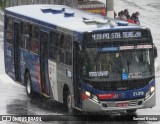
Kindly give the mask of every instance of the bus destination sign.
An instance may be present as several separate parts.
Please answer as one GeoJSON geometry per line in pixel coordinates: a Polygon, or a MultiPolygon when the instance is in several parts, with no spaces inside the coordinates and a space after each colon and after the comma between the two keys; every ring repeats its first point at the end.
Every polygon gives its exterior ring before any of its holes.
{"type": "Polygon", "coordinates": [[[108,40],[123,39],[130,39],[141,38],[142,36],[142,32],[140,31],[126,31],[128,32],[124,31],[126,32],[112,32],[100,33],[92,34],[92,39],[96,41],[101,40],[108,40]]]}

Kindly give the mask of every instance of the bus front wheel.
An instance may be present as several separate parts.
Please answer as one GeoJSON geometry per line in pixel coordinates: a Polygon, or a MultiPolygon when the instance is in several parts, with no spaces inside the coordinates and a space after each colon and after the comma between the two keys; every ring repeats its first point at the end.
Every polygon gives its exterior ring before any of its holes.
{"type": "Polygon", "coordinates": [[[68,90],[64,92],[64,98],[65,96],[64,101],[64,102],[66,110],[67,111],[69,115],[75,115],[76,113],[76,111],[73,107],[72,97],[69,90],[68,90]]]}
{"type": "Polygon", "coordinates": [[[68,90],[66,101],[67,106],[67,110],[69,114],[74,114],[74,110],[72,106],[72,97],[69,91],[68,90]]]}
{"type": "Polygon", "coordinates": [[[29,72],[28,71],[25,75],[25,80],[26,88],[26,92],[28,97],[33,98],[34,94],[32,88],[32,84],[31,77],[29,72]]]}

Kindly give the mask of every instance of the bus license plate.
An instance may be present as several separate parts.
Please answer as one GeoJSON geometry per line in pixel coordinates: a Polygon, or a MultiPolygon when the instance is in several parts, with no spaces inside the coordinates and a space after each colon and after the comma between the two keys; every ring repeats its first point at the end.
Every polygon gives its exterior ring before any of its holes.
{"type": "Polygon", "coordinates": [[[129,105],[129,102],[123,102],[122,103],[118,103],[117,102],[116,107],[124,107],[129,105]]]}

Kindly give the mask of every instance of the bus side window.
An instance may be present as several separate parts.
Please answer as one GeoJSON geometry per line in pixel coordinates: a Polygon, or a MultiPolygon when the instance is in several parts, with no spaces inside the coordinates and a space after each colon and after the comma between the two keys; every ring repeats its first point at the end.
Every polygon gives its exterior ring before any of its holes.
{"type": "Polygon", "coordinates": [[[60,62],[65,64],[65,53],[64,49],[60,48],[59,54],[60,56],[60,62]]]}
{"type": "Polygon", "coordinates": [[[65,38],[66,40],[66,46],[65,51],[66,49],[66,55],[65,60],[66,58],[66,64],[68,65],[72,65],[72,36],[68,35],[67,34],[65,38]]]}
{"type": "Polygon", "coordinates": [[[31,27],[31,51],[34,53],[39,54],[39,50],[40,44],[39,39],[40,35],[40,31],[38,27],[39,26],[33,25],[31,27]]]}
{"type": "Polygon", "coordinates": [[[68,65],[72,65],[72,53],[70,52],[66,52],[66,64],[68,65]]]}
{"type": "Polygon", "coordinates": [[[21,25],[21,38],[20,47],[26,50],[29,50],[30,48],[30,24],[25,22],[22,22],[21,25]]]}
{"type": "Polygon", "coordinates": [[[67,34],[62,34],[60,40],[60,62],[65,64],[68,65],[72,65],[72,36],[67,34]]]}
{"type": "Polygon", "coordinates": [[[5,30],[6,32],[6,42],[12,44],[13,40],[13,21],[12,17],[6,16],[5,30]]]}
{"type": "Polygon", "coordinates": [[[57,61],[57,57],[59,48],[60,37],[60,33],[53,31],[50,33],[50,40],[51,38],[50,44],[49,55],[49,59],[56,61],[57,61]]]}
{"type": "Polygon", "coordinates": [[[59,51],[60,63],[66,64],[65,63],[65,49],[64,51],[65,43],[64,34],[62,33],[60,37],[60,46],[58,47],[60,47],[59,51]]]}
{"type": "Polygon", "coordinates": [[[60,33],[53,31],[51,33],[51,45],[58,47],[59,47],[60,37],[60,33]]]}

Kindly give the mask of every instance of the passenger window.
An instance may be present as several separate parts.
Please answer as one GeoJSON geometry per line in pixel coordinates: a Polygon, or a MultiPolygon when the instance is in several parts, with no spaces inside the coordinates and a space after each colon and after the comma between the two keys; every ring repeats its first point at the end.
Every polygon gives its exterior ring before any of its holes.
{"type": "Polygon", "coordinates": [[[51,45],[54,46],[58,47],[59,46],[60,38],[61,34],[57,32],[53,31],[51,33],[51,45]]]}
{"type": "Polygon", "coordinates": [[[52,46],[50,46],[49,57],[51,59],[56,61],[57,59],[58,51],[58,47],[52,46]]]}
{"type": "Polygon", "coordinates": [[[59,56],[60,54],[60,62],[65,64],[65,50],[64,49],[60,49],[59,56]]]}
{"type": "Polygon", "coordinates": [[[39,40],[40,35],[40,31],[38,27],[39,26],[33,25],[31,27],[31,51],[34,53],[39,54],[40,43],[39,40]]]}
{"type": "Polygon", "coordinates": [[[50,43],[50,47],[49,54],[49,58],[56,61],[57,59],[58,52],[60,39],[60,33],[53,31],[50,33],[50,40],[51,38],[50,43]]]}
{"type": "Polygon", "coordinates": [[[62,34],[60,40],[60,62],[61,62],[68,65],[72,65],[72,36],[67,34],[62,34]]]}
{"type": "Polygon", "coordinates": [[[59,57],[59,62],[67,65],[72,65],[72,36],[67,34],[56,31],[52,31],[51,34],[50,50],[48,51],[50,51],[49,54],[50,59],[57,61],[57,54],[59,57]]]}
{"type": "Polygon", "coordinates": [[[6,33],[6,42],[12,44],[13,40],[13,21],[12,17],[6,16],[6,23],[5,27],[6,33]]]}
{"type": "Polygon", "coordinates": [[[66,64],[68,65],[72,65],[72,53],[67,51],[66,52],[66,64]]]}
{"type": "Polygon", "coordinates": [[[21,38],[20,47],[26,50],[30,50],[30,24],[26,22],[22,22],[21,25],[21,38]]]}

